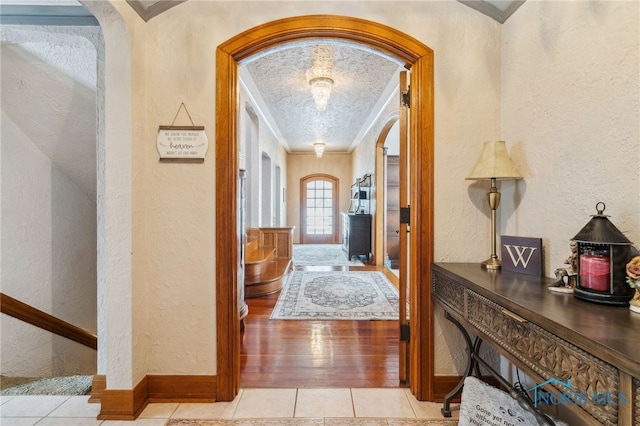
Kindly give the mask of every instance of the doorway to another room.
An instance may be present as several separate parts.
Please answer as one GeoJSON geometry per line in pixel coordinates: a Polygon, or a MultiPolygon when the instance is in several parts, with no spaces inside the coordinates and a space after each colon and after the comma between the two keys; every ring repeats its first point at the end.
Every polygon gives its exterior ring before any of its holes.
{"type": "Polygon", "coordinates": [[[315,174],[304,177],[300,182],[300,193],[301,231],[300,236],[301,240],[301,244],[337,244],[339,239],[338,204],[339,182],[335,177],[324,174],[315,174]]]}
{"type": "Polygon", "coordinates": [[[227,186],[218,187],[216,193],[216,217],[219,236],[216,243],[217,341],[217,396],[219,401],[232,400],[240,389],[240,329],[237,310],[238,284],[236,277],[239,239],[235,231],[236,186],[235,177],[238,169],[237,128],[238,112],[236,103],[238,63],[254,54],[286,42],[314,39],[323,37],[357,43],[378,50],[394,57],[411,69],[411,85],[415,98],[411,107],[410,153],[412,174],[410,180],[412,199],[411,226],[417,237],[411,240],[411,257],[415,260],[410,267],[412,301],[411,354],[411,376],[409,380],[412,393],[419,399],[433,399],[433,328],[431,310],[430,286],[418,285],[421,278],[429,277],[433,252],[433,98],[433,74],[432,51],[416,40],[391,28],[360,19],[328,16],[310,16],[286,19],[265,24],[245,32],[220,45],[217,52],[217,97],[219,101],[216,111],[216,181],[231,183],[227,186]]]}

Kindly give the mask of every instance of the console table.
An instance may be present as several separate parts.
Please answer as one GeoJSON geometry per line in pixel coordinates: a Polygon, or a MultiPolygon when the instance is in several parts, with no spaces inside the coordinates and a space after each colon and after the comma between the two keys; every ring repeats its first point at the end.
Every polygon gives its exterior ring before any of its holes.
{"type": "MultiPolygon", "coordinates": [[[[587,398],[580,403],[566,406],[578,416],[584,424],[629,426],[640,425],[640,315],[630,312],[628,308],[603,305],[577,299],[571,294],[552,293],[547,287],[553,283],[552,279],[498,271],[485,271],[476,263],[435,263],[432,270],[432,296],[444,308],[446,316],[470,330],[480,341],[485,342],[539,383],[552,381],[543,387],[549,392],[564,392],[568,390],[551,379],[565,382],[570,379],[571,385],[587,398]]],[[[471,372],[474,348],[470,347],[467,374],[471,372]]],[[[445,400],[443,413],[449,409],[449,400],[445,400]]],[[[464,336],[469,347],[471,341],[468,336],[464,336]]]]}

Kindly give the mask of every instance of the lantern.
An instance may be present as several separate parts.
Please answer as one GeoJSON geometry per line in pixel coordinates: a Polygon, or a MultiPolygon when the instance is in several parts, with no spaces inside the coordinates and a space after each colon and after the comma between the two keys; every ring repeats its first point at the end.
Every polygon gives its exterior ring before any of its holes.
{"type": "Polygon", "coordinates": [[[577,243],[577,282],[574,292],[575,297],[592,302],[620,306],[628,306],[634,292],[626,283],[626,263],[630,260],[632,243],[603,215],[606,205],[600,201],[596,206],[597,214],[592,216],[592,218],[572,240],[577,243]]]}

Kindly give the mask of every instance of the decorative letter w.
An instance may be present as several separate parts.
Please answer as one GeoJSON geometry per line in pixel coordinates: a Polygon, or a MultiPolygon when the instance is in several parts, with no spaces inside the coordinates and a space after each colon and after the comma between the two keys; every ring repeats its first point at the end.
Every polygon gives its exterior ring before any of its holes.
{"type": "Polygon", "coordinates": [[[508,245],[504,245],[515,267],[521,262],[523,268],[527,268],[529,262],[536,248],[532,247],[525,247],[508,245]],[[527,250],[530,250],[528,256],[525,261],[524,256],[527,250]],[[514,256],[514,252],[513,254],[512,249],[513,248],[516,256],[514,256]]]}

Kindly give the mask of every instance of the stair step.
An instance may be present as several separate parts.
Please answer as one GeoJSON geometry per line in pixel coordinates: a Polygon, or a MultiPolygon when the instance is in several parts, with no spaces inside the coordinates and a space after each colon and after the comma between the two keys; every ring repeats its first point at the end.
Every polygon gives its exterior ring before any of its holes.
{"type": "Polygon", "coordinates": [[[246,240],[245,241],[245,257],[246,257],[258,248],[259,248],[259,237],[253,236],[247,236],[246,240]]]}
{"type": "Polygon", "coordinates": [[[90,393],[93,379],[93,375],[74,375],[54,377],[9,377],[2,375],[2,395],[87,395],[90,393]]]}
{"type": "Polygon", "coordinates": [[[270,262],[272,261],[275,254],[275,249],[272,247],[260,247],[247,254],[245,260],[245,277],[253,277],[262,275],[270,262]]]}
{"type": "Polygon", "coordinates": [[[245,280],[244,284],[245,288],[245,298],[253,298],[267,295],[281,290],[284,280],[289,272],[292,268],[292,261],[289,259],[278,259],[267,262],[264,272],[258,276],[245,276],[245,280]]]}

